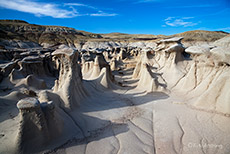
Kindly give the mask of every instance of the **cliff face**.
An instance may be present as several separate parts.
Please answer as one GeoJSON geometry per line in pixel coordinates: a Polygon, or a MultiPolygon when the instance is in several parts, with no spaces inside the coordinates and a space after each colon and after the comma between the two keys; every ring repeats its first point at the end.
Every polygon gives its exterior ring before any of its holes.
{"type": "Polygon", "coordinates": [[[48,44],[51,45],[61,44],[72,45],[74,44],[74,41],[85,40],[95,38],[100,38],[102,37],[98,34],[88,33],[90,32],[79,31],[72,28],[56,26],[45,26],[30,24],[24,21],[16,20],[1,20],[0,23],[0,28],[1,40],[17,40],[33,42],[42,45],[48,44]]]}

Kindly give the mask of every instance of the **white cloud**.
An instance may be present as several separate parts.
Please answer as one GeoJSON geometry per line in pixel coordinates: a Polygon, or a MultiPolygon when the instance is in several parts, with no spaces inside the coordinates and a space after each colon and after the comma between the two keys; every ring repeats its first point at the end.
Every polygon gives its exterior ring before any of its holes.
{"type": "Polygon", "coordinates": [[[92,6],[79,3],[64,3],[65,6],[74,6],[85,7],[97,10],[97,8],[92,6]]]}
{"type": "Polygon", "coordinates": [[[187,19],[193,19],[195,17],[185,17],[181,18],[186,20],[187,19]]]}
{"type": "Polygon", "coordinates": [[[193,19],[195,17],[185,17],[179,18],[173,17],[169,17],[164,20],[166,25],[174,27],[180,27],[178,26],[189,27],[194,26],[198,24],[199,23],[195,23],[191,21],[189,21],[189,19],[193,19]]]}
{"type": "Polygon", "coordinates": [[[50,16],[54,18],[70,18],[75,17],[79,15],[76,10],[71,9],[71,10],[62,9],[58,7],[58,5],[50,3],[32,2],[34,1],[24,0],[1,0],[0,3],[0,7],[19,11],[33,14],[37,16],[50,16]]]}
{"type": "Polygon", "coordinates": [[[164,20],[167,21],[174,19],[176,17],[169,17],[164,20]]]}
{"type": "Polygon", "coordinates": [[[79,3],[64,3],[64,5],[71,6],[87,6],[87,5],[79,3]]]}
{"type": "Polygon", "coordinates": [[[93,13],[89,15],[92,16],[99,16],[97,17],[102,16],[117,16],[118,14],[113,13],[109,14],[111,13],[106,13],[102,11],[98,11],[98,13],[93,13]]]}
{"type": "Polygon", "coordinates": [[[0,0],[0,7],[8,9],[15,10],[19,11],[33,14],[36,16],[49,16],[55,18],[72,18],[78,16],[115,16],[118,14],[112,13],[107,13],[100,11],[98,11],[98,9],[92,6],[87,5],[79,3],[64,3],[64,5],[58,5],[53,3],[48,3],[35,1],[29,0],[0,0]],[[91,9],[95,11],[95,10],[99,12],[95,13],[91,13],[81,14],[74,8],[78,6],[79,7],[86,7],[91,9]]]}
{"type": "Polygon", "coordinates": [[[111,13],[106,13],[102,11],[97,8],[92,6],[79,3],[66,3],[63,5],[72,7],[75,6],[85,7],[98,11],[95,13],[89,13],[84,15],[89,16],[94,16],[97,17],[95,16],[99,17],[114,16],[118,15],[119,14],[111,13]]]}

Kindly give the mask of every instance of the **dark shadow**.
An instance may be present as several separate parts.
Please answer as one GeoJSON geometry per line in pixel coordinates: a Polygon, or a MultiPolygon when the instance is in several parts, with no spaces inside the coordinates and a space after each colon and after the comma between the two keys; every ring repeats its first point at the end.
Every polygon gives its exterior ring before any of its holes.
{"type": "MultiPolygon", "coordinates": [[[[60,113],[58,117],[62,114],[63,120],[64,130],[62,134],[58,134],[53,138],[49,138],[45,144],[39,143],[41,142],[36,143],[37,147],[35,148],[31,148],[30,143],[34,146],[34,141],[31,140],[37,140],[37,136],[33,136],[31,139],[29,136],[25,139],[24,139],[22,143],[23,149],[22,153],[35,153],[43,151],[46,151],[46,153],[54,152],[61,149],[79,145],[84,145],[89,143],[93,141],[96,141],[127,132],[129,129],[127,124],[120,122],[112,122],[108,120],[101,119],[97,117],[87,115],[83,112],[77,107],[71,110],[64,108],[62,99],[56,94],[51,92],[49,96],[55,102],[55,106],[56,113],[60,113]],[[68,123],[74,123],[76,128],[71,128],[74,129],[78,128],[79,132],[81,136],[71,136],[66,130],[68,123]],[[64,135],[70,136],[68,140],[62,140],[64,135]],[[68,121],[64,120],[68,119],[68,121]],[[64,125],[67,124],[67,126],[64,125]]],[[[33,128],[28,126],[28,131],[24,131],[24,136],[28,133],[32,133],[37,130],[39,135],[40,129],[39,132],[32,122],[33,128]]],[[[10,116],[18,116],[19,112],[16,106],[10,111],[15,114],[10,116]]],[[[48,134],[52,133],[53,129],[50,130],[48,126],[48,134]]],[[[48,122],[49,120],[45,117],[45,121],[48,122]]],[[[43,107],[42,109],[43,113],[45,111],[43,107]]],[[[58,121],[61,119],[55,119],[58,121]]],[[[55,123],[51,122],[54,124],[57,124],[55,123]]],[[[1,117],[2,119],[2,114],[1,117]]]]}
{"type": "Polygon", "coordinates": [[[149,66],[148,65],[147,69],[152,78],[153,78],[158,82],[159,86],[160,86],[166,89],[167,88],[167,84],[164,79],[162,75],[164,74],[162,73],[156,73],[152,72],[149,66]],[[165,83],[160,83],[159,80],[160,77],[164,82],[165,83]]]}
{"type": "Polygon", "coordinates": [[[132,79],[132,77],[123,77],[125,78],[120,78],[124,80],[132,79]]]}
{"type": "Polygon", "coordinates": [[[118,72],[122,72],[122,73],[118,75],[132,75],[133,73],[133,68],[128,68],[130,69],[123,70],[118,72]]]}
{"type": "Polygon", "coordinates": [[[185,60],[192,60],[191,55],[188,53],[184,51],[183,53],[182,51],[182,55],[185,60]]]}
{"type": "MultiPolygon", "coordinates": [[[[102,87],[93,87],[90,85],[86,85],[90,83],[88,82],[89,83],[85,83],[86,89],[88,90],[89,94],[91,94],[88,99],[85,100],[83,104],[79,107],[79,111],[84,112],[90,112],[108,110],[116,108],[121,108],[129,106],[137,106],[143,104],[148,103],[152,101],[164,99],[168,98],[170,96],[167,94],[162,92],[158,92],[146,93],[145,91],[129,94],[124,93],[124,94],[114,92],[113,89],[102,89],[102,87]],[[141,95],[143,96],[138,96],[141,95]]],[[[131,90],[136,87],[117,87],[116,91],[117,90],[131,90]]]]}
{"type": "MultiPolygon", "coordinates": [[[[112,126],[110,127],[119,127],[120,129],[119,131],[121,132],[112,134],[114,132],[108,132],[111,134],[106,133],[102,134],[102,132],[100,136],[95,135],[97,136],[94,137],[89,139],[86,138],[82,139],[75,139],[75,138],[67,142],[65,145],[61,146],[61,148],[57,148],[52,151],[55,152],[58,150],[59,150],[75,146],[80,145],[85,145],[86,147],[86,143],[87,144],[94,141],[98,141],[104,138],[111,137],[111,136],[115,136],[117,135],[128,131],[128,128],[126,124],[112,124],[112,126]],[[106,134],[106,136],[101,136],[105,134],[106,134]]],[[[108,128],[108,129],[104,131],[110,131],[113,129],[111,128],[108,128]]]]}
{"type": "MultiPolygon", "coordinates": [[[[126,84],[133,84],[138,82],[140,80],[138,79],[126,81],[124,78],[123,83],[126,84]]],[[[122,79],[123,79],[123,78],[122,77],[122,79]]]]}
{"type": "Polygon", "coordinates": [[[50,151],[55,152],[64,149],[79,145],[85,145],[93,141],[96,141],[127,132],[129,129],[128,124],[124,123],[114,123],[110,121],[106,120],[99,119],[99,118],[86,115],[84,113],[99,111],[108,110],[116,108],[123,108],[129,106],[131,107],[140,105],[151,102],[151,101],[156,100],[165,99],[169,97],[168,95],[162,92],[157,92],[149,93],[145,94],[145,91],[131,94],[124,94],[116,93],[111,90],[103,91],[105,90],[98,89],[92,86],[90,90],[88,86],[88,92],[94,94],[87,99],[82,102],[82,105],[72,112],[68,113],[77,124],[83,132],[84,138],[80,139],[74,138],[70,139],[65,143],[54,149],[50,151]],[[86,120],[88,124],[97,124],[95,125],[87,125],[85,122],[86,120]],[[138,96],[138,95],[146,94],[142,96],[138,96]],[[135,101],[132,100],[135,99],[135,101]]]}
{"type": "MultiPolygon", "coordinates": [[[[90,117],[92,121],[94,121],[94,123],[106,123],[105,125],[99,128],[92,130],[86,131],[90,128],[82,128],[88,133],[83,135],[86,137],[82,138],[78,139],[79,138],[74,137],[70,139],[63,144],[49,151],[56,153],[54,152],[57,152],[59,150],[65,149],[71,147],[81,145],[85,145],[91,142],[96,141],[110,137],[127,132],[128,132],[129,129],[127,124],[123,123],[114,123],[106,120],[102,120],[98,118],[92,117],[90,117]]],[[[84,118],[89,118],[89,116],[83,115],[86,117],[84,118]]]]}
{"type": "MultiPolygon", "coordinates": [[[[106,120],[103,120],[98,118],[85,115],[78,113],[79,119],[72,119],[77,125],[81,131],[83,136],[83,137],[74,136],[66,141],[60,144],[60,141],[58,142],[59,138],[58,137],[51,141],[52,142],[47,143],[45,147],[42,147],[41,151],[47,151],[44,153],[54,153],[60,150],[71,147],[79,145],[85,145],[91,142],[96,141],[120,134],[127,132],[129,129],[127,124],[121,123],[114,123],[110,121],[106,120]],[[85,125],[84,124],[85,120],[88,120],[89,124],[92,121],[94,123],[100,124],[100,127],[99,127],[91,128],[95,126],[90,125],[90,127],[85,125]],[[58,143],[59,145],[56,144],[57,141],[58,143]]],[[[40,151],[36,151],[34,152],[38,152],[40,151]]],[[[61,140],[61,135],[60,138],[61,140]]]]}

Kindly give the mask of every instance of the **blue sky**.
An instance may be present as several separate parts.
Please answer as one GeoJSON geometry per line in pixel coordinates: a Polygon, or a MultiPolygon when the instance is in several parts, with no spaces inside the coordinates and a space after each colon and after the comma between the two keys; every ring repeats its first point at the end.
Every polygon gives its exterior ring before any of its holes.
{"type": "Polygon", "coordinates": [[[103,33],[118,32],[136,34],[164,34],[168,35],[191,30],[210,30],[215,31],[222,30],[230,33],[230,0],[53,0],[49,1],[41,0],[0,0],[0,19],[17,19],[24,20],[30,23],[44,25],[57,25],[71,27],[79,30],[83,30],[96,33],[103,33]]]}

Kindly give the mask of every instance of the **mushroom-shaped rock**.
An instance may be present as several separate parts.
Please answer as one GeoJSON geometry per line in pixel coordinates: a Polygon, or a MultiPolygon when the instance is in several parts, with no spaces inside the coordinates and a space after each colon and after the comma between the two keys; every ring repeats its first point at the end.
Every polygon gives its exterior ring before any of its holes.
{"type": "Polygon", "coordinates": [[[143,80],[143,82],[148,78],[146,77],[151,78],[153,82],[152,86],[150,86],[149,91],[160,91],[168,89],[169,89],[174,86],[173,85],[172,83],[176,83],[180,78],[184,76],[184,72],[178,66],[179,62],[183,63],[184,57],[183,58],[184,47],[181,43],[182,37],[175,37],[177,38],[164,39],[160,41],[158,41],[156,47],[154,48],[144,48],[141,53],[140,60],[137,64],[136,66],[133,74],[133,78],[140,78],[139,82],[141,85],[143,80]],[[164,82],[168,80],[167,84],[164,82]],[[157,73],[152,73],[155,72],[157,73]]]}
{"type": "Polygon", "coordinates": [[[91,76],[94,65],[94,62],[92,61],[88,61],[86,62],[82,62],[82,74],[84,79],[86,75],[86,74],[90,74],[87,76],[91,76]]]}
{"type": "Polygon", "coordinates": [[[159,43],[167,43],[176,42],[180,43],[183,38],[184,37],[174,37],[172,38],[164,39],[159,41],[159,43]]]}
{"type": "Polygon", "coordinates": [[[210,52],[210,47],[206,46],[191,46],[189,47],[184,51],[190,54],[194,54],[198,55],[203,54],[209,54],[210,52]]]}
{"type": "Polygon", "coordinates": [[[104,67],[104,69],[103,67],[98,78],[95,79],[95,82],[99,85],[100,85],[105,88],[116,88],[116,86],[113,82],[114,78],[113,80],[113,76],[111,76],[111,73],[110,68],[108,68],[104,67]]]}
{"type": "Polygon", "coordinates": [[[86,97],[86,92],[82,84],[82,76],[81,69],[77,62],[78,58],[78,53],[75,49],[67,47],[63,47],[54,51],[52,54],[58,58],[60,62],[60,68],[59,79],[55,81],[54,92],[58,94],[64,102],[64,106],[69,109],[74,108],[72,107],[76,106],[80,105],[82,99],[86,97]]]}
{"type": "Polygon", "coordinates": [[[116,60],[117,59],[113,58],[110,63],[110,67],[112,71],[117,70],[117,65],[118,65],[116,60]]]}
{"type": "Polygon", "coordinates": [[[182,44],[175,44],[171,46],[166,49],[166,52],[169,52],[167,53],[172,52],[183,52],[184,50],[184,46],[183,48],[182,44]]]}
{"type": "Polygon", "coordinates": [[[125,60],[123,59],[127,58],[127,54],[125,49],[123,48],[121,48],[119,54],[119,60],[125,60]]]}
{"type": "Polygon", "coordinates": [[[91,76],[90,78],[93,79],[97,78],[100,74],[101,68],[100,67],[99,56],[96,56],[95,61],[94,59],[94,64],[91,76]]]}
{"type": "Polygon", "coordinates": [[[134,79],[140,77],[141,74],[140,73],[144,66],[145,67],[147,65],[153,66],[151,65],[153,65],[155,60],[154,59],[153,57],[152,59],[153,53],[152,54],[153,50],[148,48],[144,48],[143,50],[142,48],[141,56],[139,62],[137,63],[133,73],[133,76],[132,76],[134,79]]]}
{"type": "MultiPolygon", "coordinates": [[[[176,47],[174,46],[181,45],[179,46],[183,47],[181,43],[181,40],[184,38],[180,37],[174,37],[174,38],[159,40],[161,41],[156,42],[157,44],[156,48],[154,49],[159,50],[163,50],[168,52],[169,48],[175,47],[174,48],[176,47]]],[[[178,50],[174,50],[172,51],[176,51],[178,50]]]]}
{"type": "Polygon", "coordinates": [[[100,53],[96,54],[96,57],[95,57],[93,66],[91,72],[90,77],[89,75],[88,79],[94,79],[98,78],[101,72],[102,68],[107,68],[110,73],[109,73],[112,77],[112,75],[111,71],[110,66],[106,61],[102,53],[100,53]]]}
{"type": "Polygon", "coordinates": [[[109,57],[109,52],[108,51],[104,51],[103,54],[104,57],[107,62],[110,60],[109,57]]]}
{"type": "Polygon", "coordinates": [[[214,42],[214,45],[221,47],[230,48],[230,36],[228,33],[228,35],[214,42]]]}
{"type": "Polygon", "coordinates": [[[164,80],[161,75],[162,74],[152,72],[149,66],[146,63],[142,65],[140,73],[140,81],[139,79],[137,88],[144,90],[148,92],[162,91],[167,92],[168,92],[167,87],[167,82],[166,84],[164,80]]]}
{"type": "Polygon", "coordinates": [[[40,102],[35,98],[31,98],[33,97],[29,98],[31,97],[20,100],[17,104],[18,109],[20,109],[20,111],[24,111],[32,109],[33,109],[37,110],[36,109],[40,110],[40,102]]]}
{"type": "Polygon", "coordinates": [[[211,53],[213,58],[217,65],[221,65],[225,64],[230,65],[230,47],[216,47],[218,48],[214,48],[210,51],[211,53]]]}
{"type": "Polygon", "coordinates": [[[35,98],[27,98],[20,100],[17,104],[17,106],[20,112],[20,125],[18,134],[17,139],[17,143],[18,151],[22,153],[24,153],[35,152],[45,144],[49,139],[48,130],[45,118],[40,106],[40,102],[35,98]]]}

